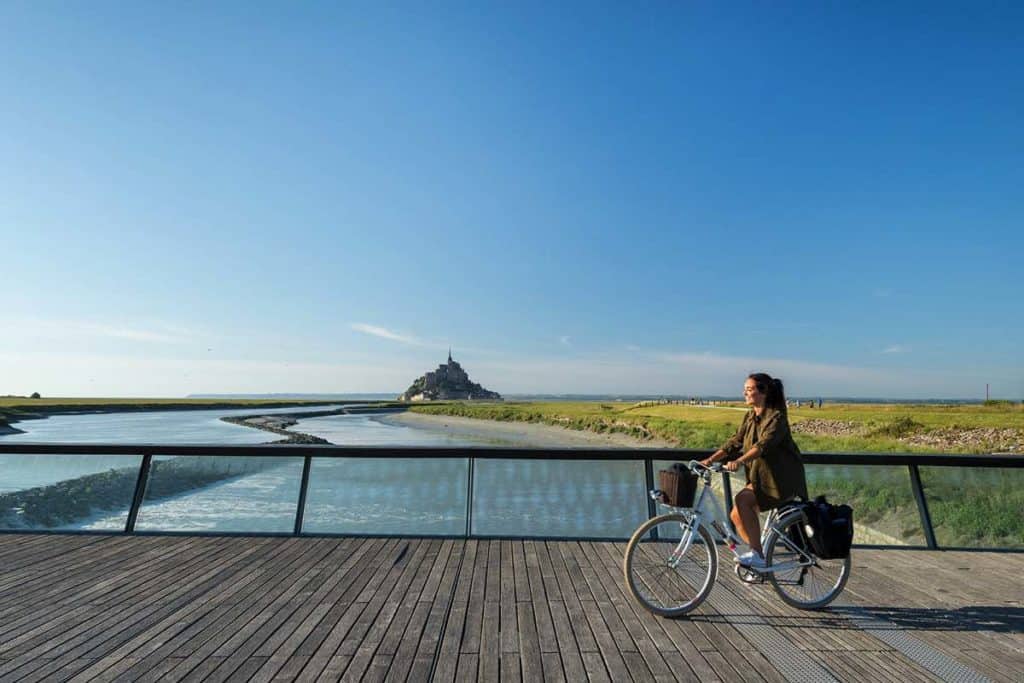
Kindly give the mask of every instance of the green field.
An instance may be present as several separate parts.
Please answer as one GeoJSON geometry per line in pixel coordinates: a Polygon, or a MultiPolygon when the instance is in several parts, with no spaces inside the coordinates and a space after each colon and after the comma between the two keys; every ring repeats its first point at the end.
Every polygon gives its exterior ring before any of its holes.
{"type": "MultiPolygon", "coordinates": [[[[646,439],[657,438],[683,448],[715,448],[735,432],[742,418],[741,404],[713,407],[667,404],[661,405],[583,402],[481,403],[450,402],[415,406],[410,410],[430,414],[443,414],[485,419],[542,423],[598,432],[619,432],[646,439]]],[[[991,406],[971,405],[889,404],[834,404],[816,408],[791,408],[789,414],[792,425],[811,419],[855,423],[863,429],[864,434],[837,436],[799,433],[795,427],[793,436],[802,450],[809,452],[978,452],[977,446],[955,446],[941,448],[909,444],[899,439],[918,434],[926,434],[937,430],[990,428],[1024,430],[1024,407],[1019,404],[991,406]]]]}

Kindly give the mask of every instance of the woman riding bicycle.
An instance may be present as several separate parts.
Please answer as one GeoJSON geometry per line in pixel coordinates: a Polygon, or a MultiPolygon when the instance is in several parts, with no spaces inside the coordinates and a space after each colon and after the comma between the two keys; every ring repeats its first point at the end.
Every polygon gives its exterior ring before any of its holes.
{"type": "Polygon", "coordinates": [[[752,550],[739,557],[740,564],[757,569],[766,567],[760,537],[759,512],[778,507],[784,502],[796,496],[808,499],[804,468],[799,451],[792,437],[788,421],[785,396],[782,382],[764,373],[755,373],[748,376],[744,385],[744,401],[752,408],[745,416],[736,434],[711,456],[701,462],[706,466],[724,458],[731,458],[724,467],[731,472],[736,471],[741,463],[745,466],[747,484],[735,497],[735,505],[730,516],[739,534],[752,550]]]}

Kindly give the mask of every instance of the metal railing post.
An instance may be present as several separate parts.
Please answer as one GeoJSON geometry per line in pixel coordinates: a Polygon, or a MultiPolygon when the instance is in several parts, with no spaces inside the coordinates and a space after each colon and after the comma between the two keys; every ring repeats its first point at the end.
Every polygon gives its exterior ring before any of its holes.
{"type": "Polygon", "coordinates": [[[151,462],[152,456],[144,453],[140,466],[139,472],[135,489],[125,528],[125,533],[130,534],[134,532],[137,516],[143,500],[151,467],[151,462]]]}
{"type": "Polygon", "coordinates": [[[920,477],[918,466],[914,464],[908,465],[912,488],[918,508],[926,543],[928,548],[933,550],[938,548],[920,477]]]}
{"type": "Polygon", "coordinates": [[[649,492],[655,489],[653,469],[653,460],[649,458],[644,459],[646,488],[645,493],[647,498],[648,514],[649,518],[653,518],[657,513],[657,505],[655,500],[650,497],[649,492]]]}
{"type": "MultiPolygon", "coordinates": [[[[648,492],[655,489],[653,469],[653,460],[650,458],[645,458],[644,462],[645,470],[646,491],[648,492]]],[[[647,492],[647,497],[648,515],[650,519],[657,515],[657,503],[647,492]]],[[[657,525],[651,531],[651,536],[652,540],[656,541],[660,540],[657,525]]]]}
{"type": "Polygon", "coordinates": [[[472,514],[474,487],[474,470],[475,458],[469,456],[468,461],[467,486],[466,521],[465,537],[468,538],[472,537],[472,514]]]}
{"type": "Polygon", "coordinates": [[[301,535],[304,516],[304,511],[306,503],[309,477],[312,457],[308,455],[304,457],[303,468],[301,478],[299,495],[297,505],[295,522],[293,535],[301,535]]]}

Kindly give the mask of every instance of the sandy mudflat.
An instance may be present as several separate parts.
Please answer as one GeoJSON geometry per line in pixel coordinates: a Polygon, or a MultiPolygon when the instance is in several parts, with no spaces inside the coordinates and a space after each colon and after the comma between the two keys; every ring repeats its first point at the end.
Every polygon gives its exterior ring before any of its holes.
{"type": "Polygon", "coordinates": [[[518,422],[506,422],[441,415],[433,415],[405,412],[375,418],[384,423],[398,425],[484,441],[489,441],[498,446],[542,447],[673,448],[673,444],[660,440],[642,440],[623,434],[601,434],[594,432],[574,430],[550,425],[518,422]]]}

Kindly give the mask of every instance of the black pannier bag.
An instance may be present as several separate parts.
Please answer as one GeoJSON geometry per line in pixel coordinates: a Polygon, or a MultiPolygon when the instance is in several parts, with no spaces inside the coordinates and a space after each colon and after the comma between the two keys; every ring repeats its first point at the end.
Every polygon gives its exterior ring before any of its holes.
{"type": "Polygon", "coordinates": [[[688,508],[693,506],[697,485],[698,476],[687,469],[682,463],[674,463],[670,469],[658,471],[659,483],[659,488],[662,492],[662,502],[671,506],[688,508]]]}
{"type": "Polygon", "coordinates": [[[804,506],[804,512],[808,521],[804,530],[811,549],[819,559],[843,559],[849,555],[854,533],[852,508],[847,505],[830,505],[824,496],[819,496],[804,506]]]}

